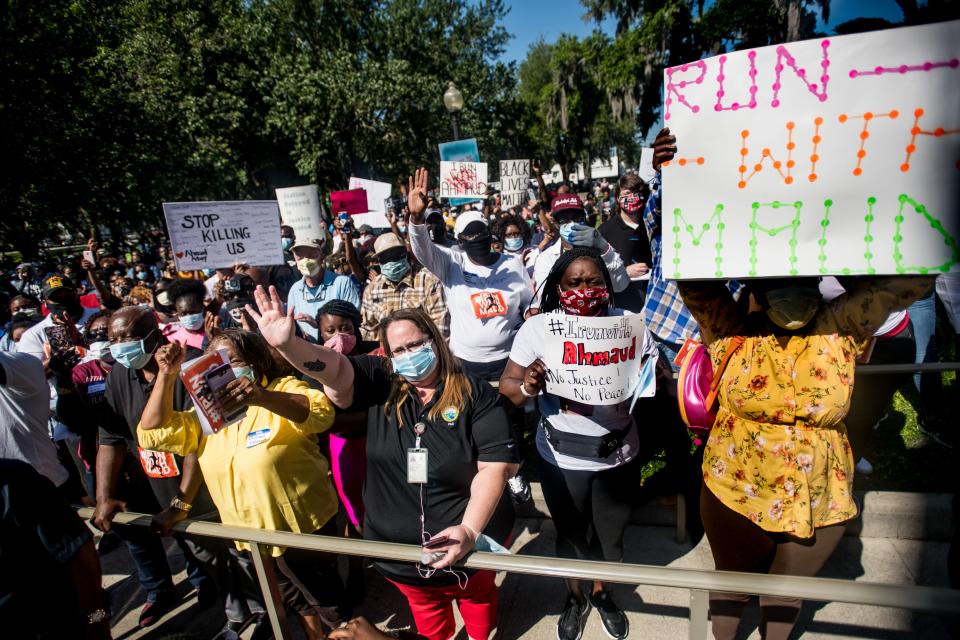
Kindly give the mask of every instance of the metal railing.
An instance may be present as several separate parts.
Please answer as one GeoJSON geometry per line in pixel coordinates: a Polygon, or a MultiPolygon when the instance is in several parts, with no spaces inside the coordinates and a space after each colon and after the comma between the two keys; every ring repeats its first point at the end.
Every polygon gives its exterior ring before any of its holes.
{"type": "MultiPolygon", "coordinates": [[[[689,639],[704,640],[708,632],[708,595],[710,591],[763,595],[896,608],[930,612],[960,613],[960,591],[926,586],[886,584],[834,579],[690,569],[645,565],[579,560],[527,555],[511,555],[473,552],[460,564],[466,568],[513,572],[520,574],[688,589],[690,593],[689,639]]],[[[420,562],[422,552],[419,546],[266,530],[194,520],[184,520],[173,527],[177,531],[193,535],[248,542],[275,637],[279,640],[287,640],[291,637],[278,590],[268,547],[278,546],[397,561],[420,562]]],[[[114,523],[149,526],[152,516],[136,513],[117,513],[114,523]]],[[[86,520],[93,516],[93,508],[80,508],[77,513],[86,520]]]]}

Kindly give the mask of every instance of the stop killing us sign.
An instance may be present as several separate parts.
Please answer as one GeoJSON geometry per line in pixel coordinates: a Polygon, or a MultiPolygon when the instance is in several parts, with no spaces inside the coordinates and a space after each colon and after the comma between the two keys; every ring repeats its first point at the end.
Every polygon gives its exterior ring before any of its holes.
{"type": "Polygon", "coordinates": [[[662,168],[663,274],[670,279],[759,277],[763,276],[938,273],[958,270],[960,222],[960,21],[791,43],[726,54],[665,69],[663,119],[677,139],[678,156],[662,168]]]}

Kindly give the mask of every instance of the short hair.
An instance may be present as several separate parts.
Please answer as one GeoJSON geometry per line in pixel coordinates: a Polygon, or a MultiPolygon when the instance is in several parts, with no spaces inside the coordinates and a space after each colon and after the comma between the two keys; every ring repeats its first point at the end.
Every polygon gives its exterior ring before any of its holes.
{"type": "Polygon", "coordinates": [[[339,299],[333,299],[324,304],[317,312],[316,317],[318,324],[322,315],[331,315],[347,319],[351,321],[354,327],[354,332],[360,342],[361,338],[360,328],[362,323],[361,313],[353,303],[339,299]]]}
{"type": "Polygon", "coordinates": [[[625,189],[641,195],[645,198],[649,196],[649,186],[638,174],[630,172],[626,174],[619,179],[617,193],[625,189]]]}
{"type": "Polygon", "coordinates": [[[203,282],[197,279],[183,278],[176,278],[167,289],[167,294],[171,302],[171,306],[176,307],[177,300],[181,298],[195,297],[201,305],[206,297],[206,288],[203,282]]]}
{"type": "Polygon", "coordinates": [[[94,323],[96,321],[102,318],[107,319],[109,326],[109,319],[113,312],[110,310],[102,310],[95,313],[88,318],[83,331],[83,338],[89,341],[89,336],[90,328],[94,323]]]}

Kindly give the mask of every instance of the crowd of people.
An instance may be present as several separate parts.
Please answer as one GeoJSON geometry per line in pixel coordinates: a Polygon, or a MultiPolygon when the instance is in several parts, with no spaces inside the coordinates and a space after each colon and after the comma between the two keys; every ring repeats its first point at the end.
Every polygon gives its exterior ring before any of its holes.
{"type": "MultiPolygon", "coordinates": [[[[425,168],[408,178],[388,229],[358,228],[338,216],[320,237],[299,237],[291,226],[280,227],[285,262],[180,273],[160,232],[142,235],[135,245],[89,243],[80,257],[17,265],[0,287],[6,315],[0,350],[0,624],[12,637],[110,637],[110,607],[91,534],[68,505],[93,505],[100,551],[122,543],[131,554],[145,598],[138,624],[149,628],[177,604],[162,535],[174,536],[201,607],[223,607],[226,635],[255,625],[254,638],[271,637],[249,545],[180,534],[173,526],[189,517],[264,529],[421,545],[421,563],[377,561],[373,565],[407,600],[420,638],[445,640],[455,633],[454,603],[471,639],[487,639],[498,625],[495,572],[463,569],[458,563],[473,550],[503,551],[513,540],[514,504],[531,500],[529,477],[538,477],[555,528],[557,557],[622,562],[625,524],[641,498],[641,470],[653,452],[666,448],[675,491],[691,494],[691,528],[702,522],[718,570],[816,576],[859,511],[852,490],[855,475],[871,473],[865,444],[894,392],[910,375],[875,376],[854,386],[857,362],[909,363],[935,360],[933,327],[938,308],[960,334],[958,273],[927,276],[756,279],[724,282],[672,281],[661,271],[660,165],[676,155],[678,141],[665,129],[656,138],[652,181],[628,173],[612,184],[546,186],[535,162],[536,198],[505,210],[497,197],[453,209],[435,197],[425,168]],[[557,316],[641,316],[644,328],[636,347],[644,372],[636,403],[585,405],[547,391],[546,322],[557,316]],[[687,339],[702,341],[721,374],[717,421],[701,446],[693,445],[676,407],[678,355],[687,339]],[[244,417],[215,434],[206,433],[179,374],[183,363],[213,350],[226,354],[235,379],[216,392],[222,411],[244,417]],[[114,523],[118,511],[154,513],[151,529],[114,523]],[[53,594],[59,615],[46,610],[53,594]]],[[[344,581],[334,554],[270,547],[282,603],[311,639],[385,637],[355,613],[364,613],[364,564],[354,560],[344,581]]],[[[565,601],[546,604],[545,613],[558,613],[557,638],[579,640],[593,608],[610,638],[628,637],[628,617],[603,583],[568,580],[565,601]]],[[[935,375],[916,376],[922,427],[943,446],[951,446],[935,375]]],[[[761,597],[761,636],[787,639],[801,610],[799,600],[761,597]]],[[[749,595],[714,593],[709,599],[715,638],[735,638],[749,595]]]]}

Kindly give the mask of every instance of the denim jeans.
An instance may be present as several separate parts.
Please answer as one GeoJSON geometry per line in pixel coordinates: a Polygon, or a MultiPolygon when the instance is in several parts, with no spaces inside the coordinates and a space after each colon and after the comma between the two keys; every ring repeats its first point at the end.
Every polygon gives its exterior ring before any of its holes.
{"type": "MultiPolygon", "coordinates": [[[[908,309],[911,320],[916,341],[916,352],[915,363],[936,362],[939,357],[936,341],[936,308],[934,294],[932,291],[928,296],[913,303],[908,309]]],[[[921,402],[921,414],[937,408],[942,384],[940,373],[936,372],[928,373],[915,373],[913,377],[914,385],[919,393],[921,402]]]]}
{"type": "Polygon", "coordinates": [[[166,554],[161,539],[144,527],[129,525],[114,525],[113,529],[126,544],[129,552],[137,568],[138,579],[147,596],[148,602],[154,602],[164,593],[172,594],[174,589],[171,573],[166,554]]]}

